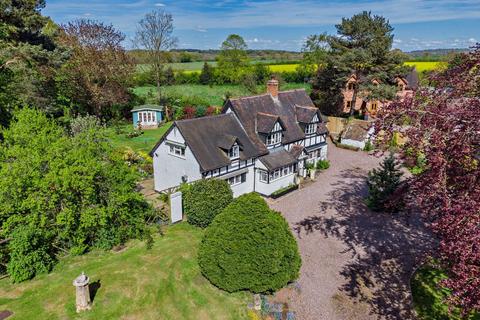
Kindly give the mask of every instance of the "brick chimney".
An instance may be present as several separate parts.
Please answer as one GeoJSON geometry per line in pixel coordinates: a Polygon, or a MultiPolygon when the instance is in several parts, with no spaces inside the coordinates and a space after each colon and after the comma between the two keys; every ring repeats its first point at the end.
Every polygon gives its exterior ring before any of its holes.
{"type": "Polygon", "coordinates": [[[269,93],[273,98],[277,98],[278,97],[279,85],[279,81],[273,78],[267,82],[267,93],[269,93]]]}

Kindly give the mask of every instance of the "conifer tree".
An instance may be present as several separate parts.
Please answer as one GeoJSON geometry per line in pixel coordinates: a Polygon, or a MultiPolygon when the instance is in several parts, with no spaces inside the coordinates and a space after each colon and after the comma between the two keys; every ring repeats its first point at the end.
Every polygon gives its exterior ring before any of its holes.
{"type": "Polygon", "coordinates": [[[385,158],[379,169],[374,169],[369,172],[367,182],[369,193],[367,200],[367,204],[373,211],[380,211],[387,208],[386,204],[394,193],[400,184],[402,173],[398,168],[398,164],[392,152],[389,157],[385,158]]]}

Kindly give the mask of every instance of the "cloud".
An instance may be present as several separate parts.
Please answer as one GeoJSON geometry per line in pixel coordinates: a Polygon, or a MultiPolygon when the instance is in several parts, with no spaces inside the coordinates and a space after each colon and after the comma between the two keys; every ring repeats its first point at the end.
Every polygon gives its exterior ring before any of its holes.
{"type": "Polygon", "coordinates": [[[201,32],[204,33],[209,31],[201,26],[196,26],[196,28],[194,30],[198,32],[201,32]]]}
{"type": "Polygon", "coordinates": [[[166,5],[162,3],[155,3],[155,6],[158,7],[165,7],[166,5]]]}
{"type": "Polygon", "coordinates": [[[468,42],[472,43],[476,43],[478,41],[474,38],[470,38],[469,37],[468,42]]]}

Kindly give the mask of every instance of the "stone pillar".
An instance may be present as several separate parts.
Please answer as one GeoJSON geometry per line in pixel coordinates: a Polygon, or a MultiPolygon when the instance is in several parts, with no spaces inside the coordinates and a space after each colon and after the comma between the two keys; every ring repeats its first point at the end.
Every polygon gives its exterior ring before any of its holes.
{"type": "Polygon", "coordinates": [[[84,274],[84,272],[82,272],[82,274],[76,278],[73,282],[73,284],[76,288],[76,309],[77,313],[86,310],[90,310],[91,308],[91,304],[89,288],[89,277],[84,274]]]}

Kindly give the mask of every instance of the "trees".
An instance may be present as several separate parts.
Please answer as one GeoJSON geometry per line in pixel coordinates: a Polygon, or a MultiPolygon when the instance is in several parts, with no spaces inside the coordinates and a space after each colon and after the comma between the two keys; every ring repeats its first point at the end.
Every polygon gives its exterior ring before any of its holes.
{"type": "MultiPolygon", "coordinates": [[[[189,223],[196,226],[204,228],[210,224],[217,214],[218,214],[232,201],[233,197],[232,191],[229,185],[225,180],[211,179],[203,179],[194,182],[185,189],[184,196],[184,209],[189,223]]],[[[187,114],[185,118],[189,118],[187,114]]],[[[191,116],[194,117],[195,113],[191,116]]]]}
{"type": "Polygon", "coordinates": [[[393,209],[388,204],[390,199],[399,186],[402,173],[397,166],[399,166],[392,152],[381,164],[379,169],[374,169],[368,173],[367,186],[368,184],[369,193],[367,199],[367,203],[370,208],[376,211],[382,211],[388,209],[393,209]]]}
{"type": "Polygon", "coordinates": [[[244,68],[248,67],[247,45],[242,37],[236,34],[230,34],[222,44],[220,53],[217,58],[218,60],[217,68],[216,68],[220,81],[228,83],[238,83],[242,76],[244,68]]]}
{"type": "Polygon", "coordinates": [[[255,292],[271,292],[281,288],[298,277],[301,261],[297,244],[286,221],[281,214],[270,209],[266,203],[259,195],[252,193],[241,196],[233,201],[223,212],[216,216],[211,225],[207,228],[199,250],[199,264],[204,275],[215,285],[229,292],[248,290],[255,292]]]}
{"type": "Polygon", "coordinates": [[[110,25],[95,21],[84,19],[79,19],[61,26],[62,30],[59,42],[70,49],[71,55],[69,61],[61,68],[61,74],[58,78],[61,92],[65,97],[69,97],[72,104],[74,113],[93,114],[98,117],[109,118],[113,116],[112,111],[114,106],[127,105],[131,98],[127,88],[135,67],[133,61],[127,54],[121,43],[125,40],[125,35],[110,25]]]}
{"type": "Polygon", "coordinates": [[[17,107],[27,104],[33,104],[52,114],[58,114],[61,108],[58,104],[55,85],[56,67],[66,61],[65,50],[54,43],[58,27],[48,18],[41,15],[41,11],[45,5],[45,1],[39,0],[26,0],[20,1],[2,0],[0,4],[0,125],[7,126],[11,118],[12,111],[17,107]]]}
{"type": "Polygon", "coordinates": [[[478,44],[471,53],[461,55],[457,62],[446,70],[433,75],[430,80],[437,87],[418,90],[414,96],[387,106],[379,113],[375,128],[380,143],[386,146],[398,130],[408,139],[401,151],[406,160],[416,161],[418,154],[425,157],[423,171],[408,180],[407,204],[414,208],[420,208],[432,222],[431,226],[441,240],[438,256],[448,274],[448,279],[442,282],[453,292],[449,299],[451,303],[462,308],[465,315],[472,310],[480,310],[480,248],[479,244],[480,204],[480,107],[478,79],[480,75],[480,48],[478,44]]]}
{"type": "MultiPolygon", "coordinates": [[[[175,47],[177,43],[177,38],[173,36],[173,16],[169,13],[163,10],[156,10],[146,14],[144,18],[139,21],[135,37],[135,42],[137,46],[145,49],[148,55],[148,61],[154,72],[159,102],[161,98],[161,87],[162,75],[164,66],[167,61],[167,51],[175,47]]],[[[169,114],[167,109],[165,114],[169,114]]]]}
{"type": "Polygon", "coordinates": [[[7,241],[8,247],[6,254],[2,254],[2,263],[7,264],[7,270],[14,281],[21,281],[50,268],[55,255],[62,251],[68,251],[73,254],[80,254],[94,247],[108,249],[131,238],[142,238],[147,232],[144,219],[151,209],[140,194],[135,191],[138,174],[125,164],[120,154],[115,153],[107,143],[102,128],[90,125],[76,126],[75,135],[67,134],[63,128],[40,111],[25,108],[17,112],[9,128],[1,132],[4,138],[0,146],[0,240],[0,244],[7,241]],[[16,239],[9,243],[7,239],[16,239]],[[24,240],[32,243],[23,243],[24,240]]]}
{"type": "MultiPolygon", "coordinates": [[[[342,92],[349,77],[353,75],[356,79],[351,105],[355,105],[357,97],[361,94],[363,99],[392,100],[395,96],[396,90],[395,77],[406,73],[407,69],[402,64],[402,56],[395,51],[391,51],[393,40],[392,28],[387,20],[381,16],[374,15],[365,11],[350,18],[343,18],[341,23],[336,25],[337,35],[319,35],[315,40],[314,35],[308,39],[314,44],[318,42],[327,43],[320,48],[324,50],[328,49],[328,54],[316,55],[323,59],[316,78],[314,80],[312,98],[318,102],[320,107],[323,107],[326,114],[338,114],[339,110],[338,104],[342,97],[342,92]],[[377,80],[379,84],[372,84],[373,80],[377,80]]],[[[353,114],[355,108],[351,107],[349,114],[353,114]]]]}

